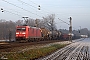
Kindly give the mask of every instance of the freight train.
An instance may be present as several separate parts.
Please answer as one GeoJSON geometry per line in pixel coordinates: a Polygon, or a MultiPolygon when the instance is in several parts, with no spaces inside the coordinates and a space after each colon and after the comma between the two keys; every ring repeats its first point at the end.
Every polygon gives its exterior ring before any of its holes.
{"type": "MultiPolygon", "coordinates": [[[[16,29],[16,37],[15,35],[16,41],[38,41],[51,40],[69,40],[69,35],[67,34],[63,34],[59,31],[55,30],[51,31],[49,29],[43,28],[32,27],[25,25],[21,26],[17,26],[16,29]]],[[[76,35],[72,36],[72,39],[78,39],[81,37],[79,36],[76,35]]]]}

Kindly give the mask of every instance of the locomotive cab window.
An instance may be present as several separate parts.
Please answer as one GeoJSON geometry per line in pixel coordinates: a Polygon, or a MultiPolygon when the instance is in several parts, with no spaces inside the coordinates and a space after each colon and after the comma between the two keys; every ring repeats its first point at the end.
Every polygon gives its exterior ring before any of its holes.
{"type": "Polygon", "coordinates": [[[26,28],[17,28],[17,31],[26,31],[26,28]]]}

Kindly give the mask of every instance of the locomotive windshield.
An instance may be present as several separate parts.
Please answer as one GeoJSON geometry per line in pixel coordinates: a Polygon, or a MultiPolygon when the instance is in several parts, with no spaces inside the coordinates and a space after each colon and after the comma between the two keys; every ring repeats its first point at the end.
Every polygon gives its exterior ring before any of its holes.
{"type": "Polygon", "coordinates": [[[26,28],[17,28],[17,31],[26,31],[26,28]]]}

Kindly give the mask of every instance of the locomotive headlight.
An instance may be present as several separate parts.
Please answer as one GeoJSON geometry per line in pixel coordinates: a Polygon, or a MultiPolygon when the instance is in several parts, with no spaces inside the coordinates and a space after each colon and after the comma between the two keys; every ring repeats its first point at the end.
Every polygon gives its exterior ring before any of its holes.
{"type": "Polygon", "coordinates": [[[48,34],[50,33],[49,31],[48,34]]]}
{"type": "Polygon", "coordinates": [[[17,34],[16,36],[18,36],[17,34]]]}
{"type": "Polygon", "coordinates": [[[16,34],[19,34],[17,31],[16,34]]]}
{"type": "Polygon", "coordinates": [[[24,31],[22,34],[26,34],[24,31]]]}

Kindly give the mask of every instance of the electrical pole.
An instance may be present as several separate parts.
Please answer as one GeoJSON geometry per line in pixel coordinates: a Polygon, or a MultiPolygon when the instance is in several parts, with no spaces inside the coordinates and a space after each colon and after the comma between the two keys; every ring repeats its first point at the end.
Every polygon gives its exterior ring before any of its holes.
{"type": "MultiPolygon", "coordinates": [[[[38,27],[38,21],[37,20],[39,19],[36,19],[35,22],[35,27],[38,27]]],[[[40,5],[38,5],[38,10],[40,10],[40,5]]]]}
{"type": "Polygon", "coordinates": [[[54,20],[52,18],[52,25],[51,23],[52,33],[52,40],[53,38],[53,24],[54,20]]]}
{"type": "Polygon", "coordinates": [[[38,21],[37,20],[39,19],[36,19],[35,22],[35,26],[38,27],[38,21]]]}
{"type": "Polygon", "coordinates": [[[80,29],[79,32],[81,36],[81,27],[80,25],[80,29]]]}
{"type": "Polygon", "coordinates": [[[72,18],[70,16],[69,20],[70,18],[70,22],[69,33],[69,39],[72,43],[72,18]]]}
{"type": "Polygon", "coordinates": [[[9,40],[11,43],[12,34],[11,29],[9,29],[9,40]]]}
{"type": "Polygon", "coordinates": [[[80,29],[79,32],[81,38],[81,27],[80,25],[80,29]]]}

